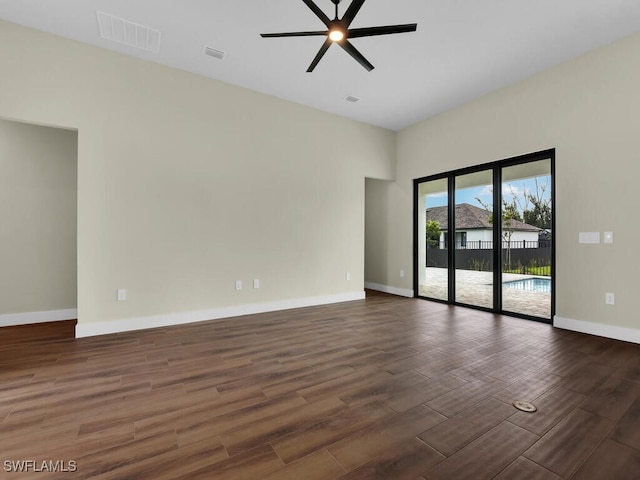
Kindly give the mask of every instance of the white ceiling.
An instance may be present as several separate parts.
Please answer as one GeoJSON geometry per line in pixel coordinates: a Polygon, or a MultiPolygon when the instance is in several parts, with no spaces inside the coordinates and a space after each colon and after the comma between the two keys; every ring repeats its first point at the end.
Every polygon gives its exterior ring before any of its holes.
{"type": "MultiPolygon", "coordinates": [[[[389,129],[398,130],[547,68],[640,30],[640,0],[367,0],[352,24],[352,28],[393,24],[418,23],[417,32],[353,39],[352,43],[376,68],[369,73],[339,47],[332,46],[313,73],[305,73],[325,37],[283,38],[263,39],[258,34],[263,33],[325,29],[323,25],[302,0],[0,0],[0,18],[90,44],[188,71],[389,129]],[[160,51],[155,54],[104,40],[99,35],[96,11],[102,11],[159,30],[161,34],[160,51]],[[204,45],[227,52],[223,61],[202,55],[204,45]],[[344,101],[346,95],[361,98],[356,104],[344,101]]],[[[329,0],[314,1],[332,19],[334,4],[329,0]]],[[[343,0],[339,10],[341,17],[351,0],[343,0]]]]}

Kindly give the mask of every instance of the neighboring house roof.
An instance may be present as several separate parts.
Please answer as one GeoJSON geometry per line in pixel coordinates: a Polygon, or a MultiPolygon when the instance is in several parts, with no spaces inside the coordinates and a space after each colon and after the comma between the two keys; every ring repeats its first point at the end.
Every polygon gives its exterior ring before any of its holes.
{"type": "MultiPolygon", "coordinates": [[[[492,229],[493,225],[489,220],[493,212],[465,203],[456,205],[455,209],[456,221],[456,228],[460,230],[485,229],[492,229]]],[[[426,221],[438,221],[441,230],[445,230],[448,228],[447,213],[447,206],[426,208],[426,221]]],[[[503,229],[507,228],[514,231],[528,231],[537,232],[543,229],[515,220],[511,220],[509,225],[505,225],[503,220],[503,229]]]]}

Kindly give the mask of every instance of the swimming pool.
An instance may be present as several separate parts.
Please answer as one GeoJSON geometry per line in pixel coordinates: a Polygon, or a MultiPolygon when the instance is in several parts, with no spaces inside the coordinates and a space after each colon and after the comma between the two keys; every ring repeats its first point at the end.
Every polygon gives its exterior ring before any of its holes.
{"type": "Polygon", "coordinates": [[[549,293],[551,292],[551,278],[546,278],[535,277],[533,278],[529,278],[527,279],[503,282],[503,287],[527,291],[532,291],[536,292],[549,293]]]}

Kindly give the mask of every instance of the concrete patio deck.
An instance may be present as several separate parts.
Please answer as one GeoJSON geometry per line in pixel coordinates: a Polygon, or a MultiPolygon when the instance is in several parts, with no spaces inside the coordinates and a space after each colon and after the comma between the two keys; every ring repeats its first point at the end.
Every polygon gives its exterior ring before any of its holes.
{"type": "MultiPolygon", "coordinates": [[[[463,303],[491,308],[493,307],[493,272],[487,272],[464,270],[456,270],[456,300],[463,303]]],[[[529,315],[547,319],[551,319],[551,294],[546,292],[529,291],[510,288],[503,288],[503,310],[511,312],[529,315]]],[[[443,268],[428,267],[426,270],[425,283],[419,286],[419,295],[443,300],[447,300],[447,269],[443,268]]],[[[534,278],[535,275],[503,274],[504,282],[534,278]]]]}

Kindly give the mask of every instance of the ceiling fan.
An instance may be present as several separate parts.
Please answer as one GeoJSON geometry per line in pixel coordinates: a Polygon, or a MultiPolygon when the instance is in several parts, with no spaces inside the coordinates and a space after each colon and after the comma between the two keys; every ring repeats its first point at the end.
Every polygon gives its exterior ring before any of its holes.
{"type": "Polygon", "coordinates": [[[332,21],[312,0],[302,0],[325,25],[328,29],[324,31],[313,31],[278,33],[260,34],[264,38],[316,36],[326,36],[326,39],[307,70],[308,73],[313,71],[332,43],[336,43],[341,47],[368,71],[374,70],[374,66],[353,46],[349,39],[356,38],[410,32],[416,31],[417,23],[410,24],[357,28],[349,29],[350,25],[366,0],[353,0],[341,19],[338,15],[338,6],[342,0],[331,0],[335,7],[335,17],[332,21]]]}

